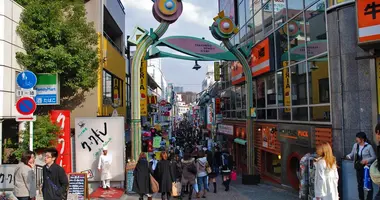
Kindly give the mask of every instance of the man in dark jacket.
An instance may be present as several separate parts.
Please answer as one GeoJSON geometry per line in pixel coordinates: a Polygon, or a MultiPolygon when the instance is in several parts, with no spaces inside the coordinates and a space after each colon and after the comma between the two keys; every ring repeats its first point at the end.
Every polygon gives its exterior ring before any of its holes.
{"type": "Polygon", "coordinates": [[[46,164],[43,168],[43,184],[42,186],[43,198],[47,200],[58,200],[67,199],[68,178],[63,168],[55,163],[56,159],[58,156],[58,151],[54,148],[50,148],[45,151],[45,162],[46,164]]]}

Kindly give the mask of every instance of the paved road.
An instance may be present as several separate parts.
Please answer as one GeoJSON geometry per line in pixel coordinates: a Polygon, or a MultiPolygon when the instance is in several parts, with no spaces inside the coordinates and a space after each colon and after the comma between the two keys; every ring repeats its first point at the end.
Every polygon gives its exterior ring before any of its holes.
{"type": "MultiPolygon", "coordinates": [[[[218,186],[218,193],[216,194],[210,192],[206,194],[208,200],[274,200],[278,199],[285,200],[298,200],[297,194],[290,192],[286,190],[269,185],[265,184],[261,184],[256,186],[250,186],[239,184],[242,183],[237,181],[231,183],[230,191],[226,192],[224,191],[224,187],[220,183],[218,186]]],[[[138,195],[129,195],[122,198],[124,200],[138,200],[138,195]]],[[[153,199],[155,200],[159,200],[161,199],[159,194],[156,194],[153,199]]],[[[187,200],[188,199],[187,195],[183,200],[187,200]]],[[[213,190],[213,186],[210,186],[211,191],[213,190]]],[[[193,199],[196,199],[194,195],[193,194],[193,199]]]]}

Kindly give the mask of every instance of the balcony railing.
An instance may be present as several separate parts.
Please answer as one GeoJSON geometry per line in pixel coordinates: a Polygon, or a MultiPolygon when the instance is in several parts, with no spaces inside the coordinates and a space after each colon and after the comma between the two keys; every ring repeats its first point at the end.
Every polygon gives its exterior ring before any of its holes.
{"type": "Polygon", "coordinates": [[[104,37],[110,42],[113,47],[115,47],[118,52],[122,55],[123,55],[122,50],[121,51],[120,47],[117,46],[114,42],[106,33],[107,32],[103,32],[104,37]]]}

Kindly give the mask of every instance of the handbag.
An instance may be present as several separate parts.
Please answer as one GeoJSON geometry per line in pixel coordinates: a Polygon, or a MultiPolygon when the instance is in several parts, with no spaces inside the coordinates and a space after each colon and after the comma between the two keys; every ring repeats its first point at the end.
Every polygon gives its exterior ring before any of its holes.
{"type": "Polygon", "coordinates": [[[371,165],[370,170],[370,176],[372,180],[375,184],[380,185],[380,172],[377,167],[378,163],[378,160],[377,160],[371,165]]]}
{"type": "Polygon", "coordinates": [[[151,189],[153,193],[157,193],[159,190],[159,185],[158,183],[152,175],[150,175],[150,177],[151,189]]]}
{"type": "Polygon", "coordinates": [[[181,192],[182,186],[180,182],[173,182],[172,185],[172,195],[173,197],[177,197],[181,195],[181,192]]]}
{"type": "Polygon", "coordinates": [[[232,171],[230,175],[230,179],[233,181],[236,181],[237,179],[237,175],[236,171],[232,171]]]}
{"type": "Polygon", "coordinates": [[[360,170],[364,168],[364,165],[361,163],[362,159],[362,155],[363,151],[367,146],[367,144],[365,144],[361,151],[361,155],[359,157],[359,145],[357,145],[357,151],[355,155],[354,163],[354,167],[356,170],[360,170]]]}
{"type": "Polygon", "coordinates": [[[209,164],[207,162],[206,167],[206,171],[208,174],[212,173],[212,170],[209,164]]]}

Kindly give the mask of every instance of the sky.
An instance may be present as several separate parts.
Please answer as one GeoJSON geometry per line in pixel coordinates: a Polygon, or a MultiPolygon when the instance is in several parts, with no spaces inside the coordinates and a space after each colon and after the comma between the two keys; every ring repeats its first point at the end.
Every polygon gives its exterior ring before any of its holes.
{"type": "MultiPolygon", "coordinates": [[[[218,44],[220,43],[213,38],[209,30],[209,28],[218,12],[218,0],[182,0],[184,8],[182,14],[178,20],[170,26],[168,30],[163,37],[178,35],[183,36],[190,36],[202,38],[203,37],[207,40],[209,40],[218,44]]],[[[201,85],[206,73],[208,65],[213,65],[213,62],[199,62],[197,63],[203,67],[197,71],[191,68],[195,65],[194,61],[187,61],[168,58],[164,58],[162,61],[162,70],[168,83],[174,83],[175,86],[183,86],[185,91],[201,92],[201,85]]],[[[126,16],[126,34],[131,36],[135,26],[139,26],[148,30],[151,28],[155,29],[159,24],[152,15],[152,7],[153,3],[152,0],[121,0],[125,6],[126,16]]]]}

